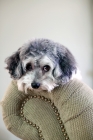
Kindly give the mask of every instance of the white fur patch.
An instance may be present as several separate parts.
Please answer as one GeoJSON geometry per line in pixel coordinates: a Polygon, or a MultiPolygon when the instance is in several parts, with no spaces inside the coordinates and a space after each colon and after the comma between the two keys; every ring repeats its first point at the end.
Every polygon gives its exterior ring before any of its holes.
{"type": "Polygon", "coordinates": [[[49,79],[47,79],[43,81],[41,87],[43,90],[48,90],[46,91],[51,92],[54,88],[58,86],[57,84],[49,79]]]}
{"type": "Polygon", "coordinates": [[[27,89],[31,89],[32,91],[31,84],[32,80],[31,79],[31,75],[29,74],[27,74],[18,80],[17,81],[18,90],[23,91],[27,94],[27,89]]]}
{"type": "Polygon", "coordinates": [[[77,68],[77,72],[75,74],[75,70],[72,74],[71,80],[73,80],[75,78],[81,80],[82,80],[82,78],[80,70],[77,68]]]}

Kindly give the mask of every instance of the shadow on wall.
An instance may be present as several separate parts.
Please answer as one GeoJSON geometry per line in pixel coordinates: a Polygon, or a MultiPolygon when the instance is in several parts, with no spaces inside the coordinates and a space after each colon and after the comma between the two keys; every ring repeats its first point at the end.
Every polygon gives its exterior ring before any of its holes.
{"type": "Polygon", "coordinates": [[[91,70],[92,71],[88,71],[87,74],[91,77],[93,78],[93,71],[91,70]]]}
{"type": "Polygon", "coordinates": [[[5,130],[4,132],[4,130],[0,128],[0,140],[11,140],[8,138],[10,138],[8,134],[7,134],[5,130]]]}
{"type": "MultiPolygon", "coordinates": [[[[86,75],[92,78],[93,79],[93,71],[91,69],[89,72],[88,70],[86,74],[88,74],[86,75]]],[[[92,81],[92,89],[93,87],[93,80],[92,81]]]]}

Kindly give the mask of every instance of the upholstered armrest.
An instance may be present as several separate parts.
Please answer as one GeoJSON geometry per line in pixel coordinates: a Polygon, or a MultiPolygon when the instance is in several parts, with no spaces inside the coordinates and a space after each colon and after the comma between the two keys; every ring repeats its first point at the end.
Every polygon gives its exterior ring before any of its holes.
{"type": "Polygon", "coordinates": [[[27,95],[19,91],[18,92],[17,86],[15,81],[12,81],[9,86],[2,101],[2,109],[3,119],[6,126],[8,130],[18,137],[24,140],[77,140],[93,140],[93,90],[83,83],[82,82],[75,79],[75,80],[71,81],[67,84],[61,87],[58,87],[54,89],[55,90],[50,93],[49,93],[45,91],[38,93],[33,93],[35,92],[29,90],[27,95]]]}

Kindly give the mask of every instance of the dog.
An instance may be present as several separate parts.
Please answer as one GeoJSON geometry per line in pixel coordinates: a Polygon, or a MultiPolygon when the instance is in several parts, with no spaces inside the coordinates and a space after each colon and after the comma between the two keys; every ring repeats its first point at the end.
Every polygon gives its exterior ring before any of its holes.
{"type": "Polygon", "coordinates": [[[13,54],[4,60],[7,65],[6,68],[13,79],[17,81],[18,90],[19,90],[26,93],[27,95],[27,90],[29,89],[35,91],[48,90],[46,91],[51,92],[55,87],[60,86],[65,84],[71,80],[75,79],[73,78],[81,79],[81,75],[77,65],[77,63],[74,57],[70,51],[64,46],[59,43],[53,41],[48,39],[36,39],[29,41],[26,43],[21,47],[13,54]]]}

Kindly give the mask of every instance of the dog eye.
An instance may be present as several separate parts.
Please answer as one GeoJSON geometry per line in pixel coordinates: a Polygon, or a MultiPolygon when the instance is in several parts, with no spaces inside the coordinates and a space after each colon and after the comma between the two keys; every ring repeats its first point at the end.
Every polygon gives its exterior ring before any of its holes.
{"type": "Polygon", "coordinates": [[[28,63],[26,66],[26,70],[29,71],[33,70],[32,69],[31,63],[28,63]]]}
{"type": "Polygon", "coordinates": [[[45,65],[43,68],[44,73],[45,72],[48,72],[50,70],[50,66],[49,65],[45,65]]]}

